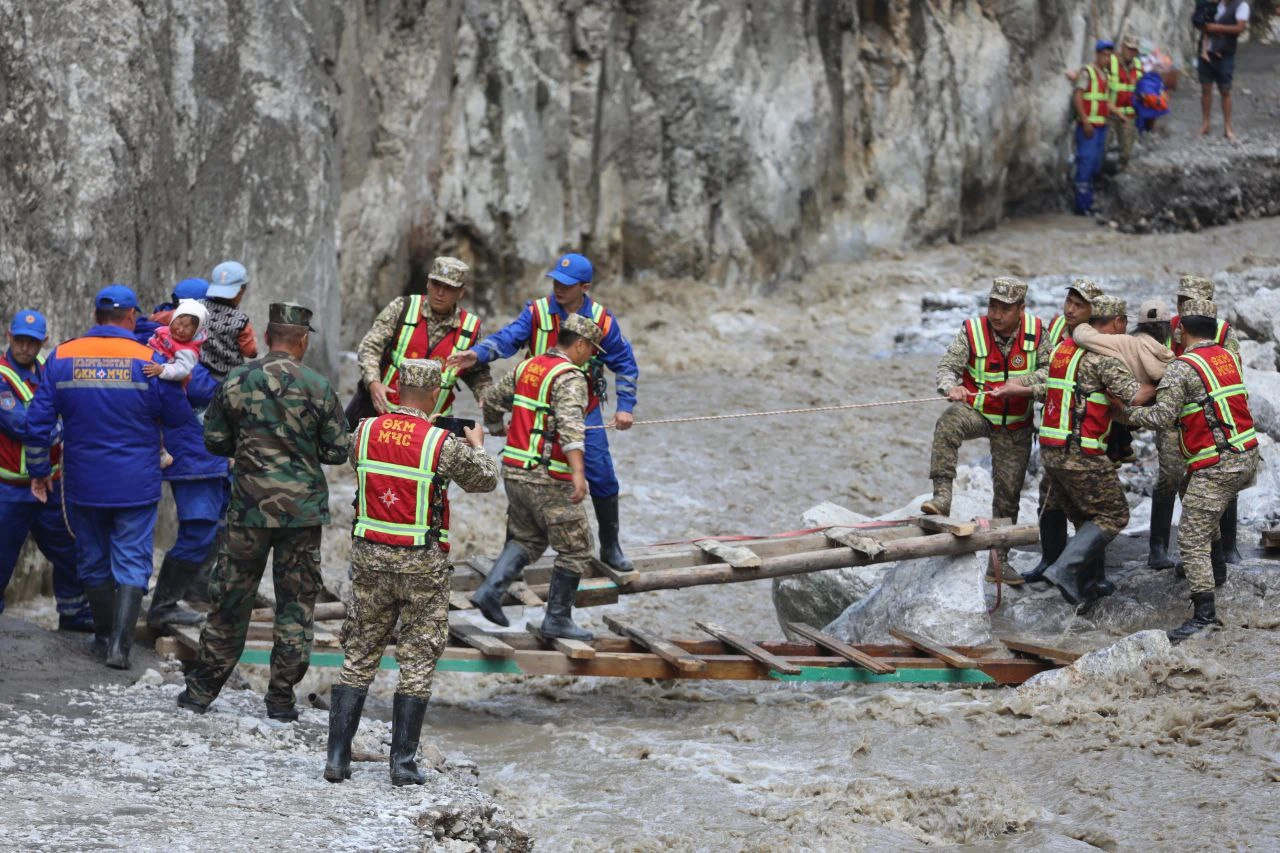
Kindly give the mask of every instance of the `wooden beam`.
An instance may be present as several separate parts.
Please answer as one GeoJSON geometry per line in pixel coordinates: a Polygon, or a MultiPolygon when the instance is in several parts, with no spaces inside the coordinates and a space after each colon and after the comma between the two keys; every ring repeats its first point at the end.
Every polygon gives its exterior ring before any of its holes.
{"type": "Polygon", "coordinates": [[[666,661],[682,672],[698,672],[706,669],[706,663],[677,646],[667,641],[650,634],[644,630],[611,616],[605,615],[604,622],[613,631],[627,638],[666,661]]]}
{"type": "Polygon", "coordinates": [[[762,558],[749,548],[739,545],[708,539],[698,539],[694,544],[708,554],[723,562],[728,564],[734,569],[756,569],[762,565],[762,558]]]}
{"type": "Polygon", "coordinates": [[[788,624],[791,631],[812,641],[817,645],[827,649],[853,663],[879,674],[888,674],[896,671],[895,667],[886,664],[842,641],[818,630],[803,622],[793,622],[788,624]]]}
{"type": "Polygon", "coordinates": [[[978,664],[975,660],[919,634],[904,629],[890,628],[888,632],[892,636],[956,668],[965,669],[977,668],[978,664]]]}
{"type": "Polygon", "coordinates": [[[873,560],[886,550],[884,544],[872,536],[849,527],[832,527],[825,531],[826,538],[835,543],[850,548],[868,559],[873,560]]]}
{"type": "Polygon", "coordinates": [[[1268,530],[1264,530],[1261,535],[1261,547],[1268,550],[1273,549],[1280,548],[1280,528],[1275,528],[1268,530]]]}
{"type": "Polygon", "coordinates": [[[634,569],[631,571],[619,571],[600,560],[592,557],[591,564],[595,570],[596,576],[607,577],[611,579],[620,587],[628,585],[635,577],[637,573],[634,569]]]}
{"type": "Polygon", "coordinates": [[[528,625],[526,629],[529,633],[545,646],[549,646],[565,656],[573,660],[592,660],[596,655],[596,650],[590,645],[581,641],[562,638],[549,638],[543,635],[539,627],[528,625]]]}
{"type": "Polygon", "coordinates": [[[475,606],[470,600],[464,592],[451,590],[449,594],[449,607],[453,610],[470,610],[475,609],[475,606]]]}
{"type": "Polygon", "coordinates": [[[696,622],[697,627],[762,664],[783,674],[798,675],[802,672],[800,668],[766,651],[754,643],[750,642],[714,623],[696,622]]]}
{"type": "Polygon", "coordinates": [[[945,516],[927,515],[919,518],[918,523],[923,530],[938,533],[947,533],[959,537],[970,537],[978,530],[978,524],[974,522],[966,522],[945,516]]]}
{"type": "Polygon", "coordinates": [[[1082,656],[1078,653],[1042,645],[1010,637],[1000,637],[1000,641],[1010,650],[1027,654],[1050,661],[1061,666],[1066,666],[1072,664],[1082,656]]]}
{"type": "Polygon", "coordinates": [[[478,650],[487,657],[510,658],[515,655],[515,649],[505,642],[487,633],[478,627],[467,623],[454,623],[449,626],[450,634],[465,644],[478,650]]]}
{"type": "Polygon", "coordinates": [[[535,607],[540,607],[544,605],[546,601],[531,589],[531,588],[525,581],[516,581],[510,585],[508,592],[508,596],[514,599],[524,606],[535,607]]]}
{"type": "MultiPolygon", "coordinates": [[[[315,604],[313,615],[313,621],[324,621],[346,619],[346,605],[341,601],[315,604]]],[[[250,621],[263,622],[274,622],[275,615],[274,610],[269,608],[258,608],[251,612],[250,621]]]]}

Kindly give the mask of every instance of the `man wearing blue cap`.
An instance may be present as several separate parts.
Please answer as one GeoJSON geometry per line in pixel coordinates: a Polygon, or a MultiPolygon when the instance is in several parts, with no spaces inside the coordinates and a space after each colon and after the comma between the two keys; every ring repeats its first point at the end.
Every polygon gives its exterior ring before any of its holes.
{"type": "Polygon", "coordinates": [[[1101,39],[1096,42],[1094,63],[1083,67],[1076,76],[1073,103],[1076,116],[1075,141],[1074,205],[1077,215],[1093,215],[1094,182],[1102,167],[1105,155],[1107,126],[1111,100],[1109,70],[1114,45],[1110,40],[1101,39]]]}
{"type": "Polygon", "coordinates": [[[53,469],[51,454],[61,417],[63,444],[63,490],[76,544],[78,573],[91,607],[95,634],[93,648],[112,668],[127,669],[136,623],[152,570],[153,535],[161,489],[160,467],[161,427],[176,428],[191,419],[192,412],[180,384],[147,377],[141,367],[148,362],[160,363],[162,356],[133,339],[139,304],[131,288],[111,284],[95,297],[95,325],[80,337],[55,347],[46,365],[45,381],[38,388],[28,411],[25,446],[32,493],[41,501],[49,501],[53,469]]]}
{"type": "Polygon", "coordinates": [[[247,314],[239,308],[249,281],[245,267],[237,261],[224,261],[214,268],[203,303],[208,311],[207,322],[203,327],[208,336],[201,349],[201,363],[220,381],[230,370],[257,356],[256,335],[247,314]]]}
{"type": "MultiPolygon", "coordinates": [[[[22,310],[15,313],[9,328],[9,348],[0,359],[0,613],[4,610],[3,593],[11,577],[22,547],[29,534],[33,536],[38,548],[53,566],[53,586],[61,630],[91,631],[93,625],[87,600],[77,574],[75,546],[63,519],[61,502],[55,498],[42,505],[31,493],[29,472],[23,447],[29,403],[44,379],[44,366],[38,354],[48,334],[45,318],[36,310],[22,310]]],[[[58,476],[60,448],[51,449],[54,477],[58,476]]]]}
{"type": "MultiPolygon", "coordinates": [[[[617,386],[616,414],[612,425],[620,431],[632,427],[638,377],[638,370],[632,349],[612,313],[588,295],[593,278],[593,266],[583,254],[565,254],[546,275],[553,280],[553,294],[528,303],[516,320],[465,352],[454,355],[446,363],[458,370],[512,356],[526,346],[530,357],[542,355],[555,346],[561,321],[572,313],[588,317],[603,329],[602,352],[585,366],[591,391],[586,415],[585,466],[601,542],[600,560],[618,571],[631,571],[634,567],[619,546],[618,484],[608,446],[607,431],[599,428],[604,424],[602,406],[608,394],[604,366],[615,374],[617,386]]],[[[515,565],[523,556],[523,552],[509,543],[493,570],[510,565],[516,573],[523,565],[515,565]]],[[[494,416],[486,413],[487,422],[494,416]]]]}

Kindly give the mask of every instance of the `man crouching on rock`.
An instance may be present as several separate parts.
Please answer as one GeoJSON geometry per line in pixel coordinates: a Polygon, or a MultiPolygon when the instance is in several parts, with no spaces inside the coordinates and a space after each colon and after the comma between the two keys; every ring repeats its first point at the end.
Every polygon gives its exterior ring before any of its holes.
{"type": "Polygon", "coordinates": [[[448,599],[452,569],[448,558],[449,484],[454,481],[467,492],[493,492],[498,480],[498,463],[483,450],[483,429],[465,428],[465,443],[433,425],[430,417],[441,391],[440,362],[410,358],[399,363],[399,407],[393,412],[360,421],[354,434],[351,461],[357,477],[356,515],[352,545],[353,597],[341,634],[345,661],[338,682],[331,690],[330,724],[325,779],[335,783],[350,778],[351,748],[369,686],[399,621],[396,655],[401,677],[394,697],[390,774],[392,785],[423,784],[426,776],[416,767],[415,758],[437,661],[448,638],[448,599]]]}

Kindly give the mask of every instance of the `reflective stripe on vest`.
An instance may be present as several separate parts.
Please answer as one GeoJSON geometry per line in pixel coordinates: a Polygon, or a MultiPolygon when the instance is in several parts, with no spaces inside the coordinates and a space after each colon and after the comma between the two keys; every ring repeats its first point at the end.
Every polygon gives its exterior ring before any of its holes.
{"type": "Polygon", "coordinates": [[[1066,321],[1064,315],[1057,315],[1049,327],[1048,336],[1049,344],[1054,347],[1061,343],[1066,333],[1066,321]]]}
{"type": "Polygon", "coordinates": [[[409,301],[405,314],[406,321],[401,325],[396,342],[391,354],[388,365],[383,375],[382,384],[391,387],[397,375],[400,363],[404,360],[405,354],[419,325],[422,321],[422,310],[424,297],[420,295],[412,295],[407,297],[409,301]],[[410,318],[414,318],[414,322],[408,322],[410,318]]]}
{"type": "Polygon", "coordinates": [[[1086,119],[1089,124],[1097,126],[1106,125],[1110,95],[1108,82],[1103,79],[1096,68],[1091,64],[1085,67],[1089,77],[1089,87],[1081,92],[1086,108],[1086,119]]]}
{"type": "Polygon", "coordinates": [[[524,360],[517,369],[512,419],[508,432],[508,442],[501,453],[504,464],[529,470],[545,463],[551,476],[557,479],[568,480],[572,478],[572,470],[564,456],[557,437],[547,435],[547,420],[554,410],[550,403],[550,395],[555,379],[568,372],[579,369],[572,361],[560,356],[544,355],[524,360]],[[533,384],[537,377],[529,375],[539,369],[544,371],[537,385],[533,384]]]}
{"type": "MultiPolygon", "coordinates": [[[[1181,341],[1181,335],[1177,335],[1176,332],[1180,325],[1180,315],[1173,315],[1170,322],[1171,328],[1171,338],[1165,345],[1172,350],[1177,357],[1184,354],[1185,348],[1181,341]]],[[[1225,347],[1230,331],[1230,324],[1224,319],[1218,319],[1214,339],[1217,345],[1225,347]]]]}
{"type": "Polygon", "coordinates": [[[1181,448],[1189,470],[1196,470],[1217,464],[1225,452],[1243,452],[1259,445],[1248,403],[1248,392],[1242,381],[1237,360],[1222,346],[1211,346],[1182,354],[1178,359],[1194,367],[1206,391],[1206,397],[1183,406],[1179,423],[1181,448]]]}
{"type": "MultiPolygon", "coordinates": [[[[549,297],[543,297],[532,303],[533,327],[530,338],[529,357],[540,356],[558,344],[559,315],[551,311],[549,297]]],[[[594,355],[582,368],[588,379],[588,403],[586,411],[591,412],[600,404],[600,398],[596,386],[597,379],[603,380],[603,363],[594,355]]],[[[607,336],[612,324],[612,320],[601,303],[593,301],[590,310],[591,319],[602,328],[602,339],[607,336]]]]}
{"type": "Polygon", "coordinates": [[[1076,375],[1080,363],[1086,352],[1068,338],[1057,347],[1051,359],[1047,385],[1048,391],[1039,432],[1040,445],[1050,447],[1067,447],[1073,439],[1078,442],[1083,452],[1088,455],[1101,455],[1105,453],[1111,422],[1109,400],[1101,390],[1091,393],[1082,401],[1077,399],[1079,391],[1076,375]]]}
{"type": "MultiPolygon", "coordinates": [[[[449,353],[435,353],[438,348],[449,340],[447,336],[433,348],[430,357],[439,359],[444,365],[450,356],[468,350],[474,343],[478,334],[479,318],[465,311],[460,311],[461,323],[451,334],[452,340],[449,353]]],[[[431,414],[451,416],[453,403],[456,395],[454,389],[458,380],[458,372],[456,368],[445,366],[442,371],[441,389],[435,406],[431,414]]]]}
{"type": "MultiPolygon", "coordinates": [[[[25,447],[22,442],[0,433],[0,480],[15,485],[27,485],[30,481],[26,458],[25,447]]],[[[6,381],[24,406],[29,405],[34,398],[35,391],[9,365],[0,363],[0,377],[6,381]]],[[[60,474],[61,447],[51,447],[50,451],[51,475],[56,479],[60,474]]],[[[36,359],[39,364],[44,365],[45,357],[41,355],[36,359]]]]}
{"type": "Polygon", "coordinates": [[[444,553],[449,550],[448,521],[448,479],[436,473],[441,453],[449,432],[433,427],[422,418],[382,415],[360,421],[355,435],[358,491],[354,536],[380,543],[405,547],[417,547],[436,542],[444,553]],[[371,437],[374,442],[373,456],[370,450],[371,437]]]}
{"type": "Polygon", "coordinates": [[[970,356],[966,374],[962,381],[963,387],[974,395],[970,404],[995,427],[1017,429],[1029,425],[1032,414],[1032,402],[1030,398],[1011,397],[993,398],[984,393],[1006,384],[1010,379],[1034,373],[1037,367],[1037,351],[1043,328],[1040,319],[1024,312],[1024,320],[1006,358],[995,345],[994,335],[986,318],[972,318],[966,322],[965,328],[970,348],[970,356]]]}
{"type": "Polygon", "coordinates": [[[1140,59],[1135,57],[1130,70],[1132,74],[1127,80],[1120,63],[1119,55],[1113,54],[1111,58],[1110,75],[1111,105],[1119,113],[1125,116],[1135,116],[1135,109],[1132,104],[1137,82],[1142,74],[1142,64],[1140,59]]]}

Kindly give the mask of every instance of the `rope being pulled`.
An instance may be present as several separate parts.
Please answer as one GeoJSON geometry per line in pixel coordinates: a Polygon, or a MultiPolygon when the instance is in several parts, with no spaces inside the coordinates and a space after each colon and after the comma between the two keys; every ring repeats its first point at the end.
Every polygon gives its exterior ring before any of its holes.
{"type": "MultiPolygon", "coordinates": [[[[754,417],[764,417],[878,407],[943,402],[947,401],[946,397],[935,396],[926,398],[833,405],[807,408],[799,408],[714,415],[682,417],[635,421],[634,426],[685,423],[754,417]]],[[[614,429],[614,423],[586,426],[587,430],[600,429],[614,429]]]]}

